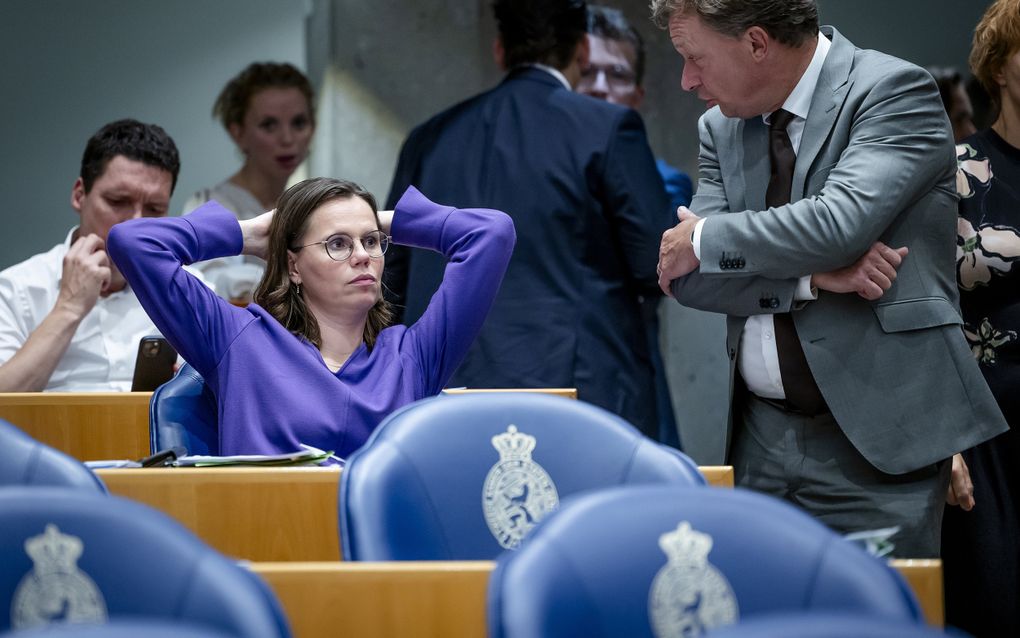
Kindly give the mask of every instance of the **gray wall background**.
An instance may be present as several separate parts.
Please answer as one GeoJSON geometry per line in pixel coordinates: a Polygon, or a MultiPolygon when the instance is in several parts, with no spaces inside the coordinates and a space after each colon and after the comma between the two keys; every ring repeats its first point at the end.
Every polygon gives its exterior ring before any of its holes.
{"type": "MultiPolygon", "coordinates": [[[[410,128],[439,110],[494,84],[501,76],[490,55],[494,29],[489,0],[178,0],[169,3],[152,0],[0,0],[0,87],[0,139],[5,152],[0,177],[5,235],[0,244],[0,269],[60,242],[77,219],[68,202],[86,139],[103,123],[126,116],[161,124],[174,137],[182,153],[182,171],[171,207],[176,213],[191,192],[229,176],[241,162],[229,139],[210,115],[211,103],[226,80],[253,60],[290,61],[307,70],[319,93],[319,124],[309,164],[309,174],[341,175],[363,183],[381,198],[386,196],[400,143],[410,128]]],[[[833,24],[860,47],[881,49],[925,66],[935,64],[965,67],[973,28],[989,0],[818,0],[823,24],[833,24]]],[[[721,462],[726,383],[721,318],[663,303],[663,343],[677,416],[687,450],[701,463],[721,462]]],[[[665,34],[648,23],[646,0],[605,0],[623,10],[644,35],[648,49],[645,118],[652,147],[660,157],[692,174],[696,174],[696,122],[703,105],[679,89],[681,62],[665,34]]]]}

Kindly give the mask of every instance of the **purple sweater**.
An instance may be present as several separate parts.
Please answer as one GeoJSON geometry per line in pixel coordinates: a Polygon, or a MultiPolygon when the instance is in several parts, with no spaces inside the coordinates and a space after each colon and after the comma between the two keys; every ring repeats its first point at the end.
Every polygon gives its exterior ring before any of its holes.
{"type": "Polygon", "coordinates": [[[337,373],[330,372],[315,345],[290,332],[256,303],[244,308],[232,306],[183,269],[181,265],[240,253],[243,238],[235,215],[211,201],[185,217],[134,220],[116,225],[109,234],[108,251],[155,324],[205,380],[217,398],[220,454],[293,452],[303,443],[332,451],[345,458],[360,446],[386,415],[406,404],[440,392],[475,338],[499,288],[516,239],[511,218],[497,210],[457,209],[435,204],[411,187],[396,205],[391,231],[395,243],[440,251],[448,260],[443,282],[421,319],[411,327],[395,326],[382,330],[371,353],[362,343],[337,373]]]}

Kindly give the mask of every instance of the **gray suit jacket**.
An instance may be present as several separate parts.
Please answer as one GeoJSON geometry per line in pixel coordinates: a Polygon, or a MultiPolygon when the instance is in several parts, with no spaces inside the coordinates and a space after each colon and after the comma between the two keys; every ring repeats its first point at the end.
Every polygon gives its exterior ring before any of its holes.
{"type": "Polygon", "coordinates": [[[747,315],[791,311],[809,366],[835,418],[852,443],[877,469],[897,475],[937,462],[1004,431],[1007,427],[960,331],[955,267],[957,199],[954,185],[956,166],[953,142],[935,84],[924,70],[891,56],[857,48],[831,27],[822,28],[832,41],[811,105],[796,162],[791,204],[767,210],[764,201],[769,178],[768,131],[760,117],[744,120],[724,117],[716,107],[700,118],[700,182],[691,209],[706,218],[701,237],[701,269],[672,283],[673,294],[683,305],[728,314],[728,344],[732,389],[740,337],[747,315]],[[873,303],[852,294],[819,293],[817,301],[794,303],[797,277],[848,266],[862,256],[876,240],[910,250],[891,289],[873,303]]]}

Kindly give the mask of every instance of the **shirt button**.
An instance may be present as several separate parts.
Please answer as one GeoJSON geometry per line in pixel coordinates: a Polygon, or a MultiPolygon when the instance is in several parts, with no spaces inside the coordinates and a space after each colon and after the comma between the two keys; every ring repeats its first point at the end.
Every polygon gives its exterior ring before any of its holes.
{"type": "Polygon", "coordinates": [[[772,336],[772,333],[767,331],[764,334],[764,338],[767,340],[771,340],[772,336]]]}

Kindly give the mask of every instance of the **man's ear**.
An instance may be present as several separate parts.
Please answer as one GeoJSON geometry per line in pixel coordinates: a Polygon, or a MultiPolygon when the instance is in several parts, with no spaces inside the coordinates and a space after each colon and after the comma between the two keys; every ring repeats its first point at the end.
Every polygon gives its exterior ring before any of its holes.
{"type": "Polygon", "coordinates": [[[744,37],[748,45],[751,55],[755,61],[759,61],[765,58],[768,54],[771,40],[767,32],[761,26],[752,26],[745,32],[744,37]]]}
{"type": "Polygon", "coordinates": [[[639,110],[643,103],[645,95],[645,90],[642,84],[635,87],[633,100],[633,104],[632,109],[639,110]]]}
{"type": "Polygon", "coordinates": [[[508,70],[505,63],[505,50],[501,35],[497,35],[494,41],[492,50],[494,59],[498,67],[504,70],[508,70]]]}
{"type": "Polygon", "coordinates": [[[82,204],[86,195],[84,183],[82,178],[78,176],[72,188],[70,201],[72,208],[80,214],[82,210],[82,204]]]}

